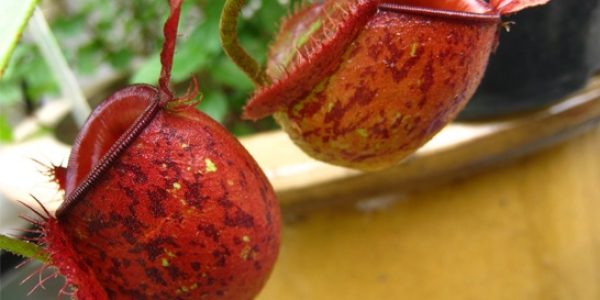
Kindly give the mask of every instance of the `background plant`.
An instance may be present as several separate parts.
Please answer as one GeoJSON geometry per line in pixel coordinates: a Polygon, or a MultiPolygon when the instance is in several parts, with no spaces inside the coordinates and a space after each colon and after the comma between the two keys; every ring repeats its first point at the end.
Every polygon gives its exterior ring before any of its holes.
{"type": "MultiPolygon", "coordinates": [[[[72,67],[79,76],[93,78],[101,70],[107,68],[126,75],[121,85],[137,82],[155,83],[160,66],[158,57],[161,41],[161,28],[164,12],[168,10],[166,1],[131,0],[127,1],[59,0],[45,6],[45,13],[49,19],[52,29],[72,67]]],[[[181,34],[173,70],[173,79],[176,89],[185,89],[192,75],[198,78],[205,98],[198,107],[239,135],[275,128],[271,119],[256,123],[242,121],[239,117],[241,109],[253,88],[252,82],[224,55],[219,42],[219,17],[225,0],[199,0],[185,2],[181,34]]],[[[46,63],[33,43],[25,36],[16,49],[4,76],[0,82],[0,141],[11,140],[11,127],[23,116],[31,113],[48,99],[58,93],[56,79],[51,77],[46,63]]],[[[265,59],[268,44],[281,19],[297,1],[282,1],[250,0],[239,27],[240,39],[246,49],[262,63],[265,59]]]]}

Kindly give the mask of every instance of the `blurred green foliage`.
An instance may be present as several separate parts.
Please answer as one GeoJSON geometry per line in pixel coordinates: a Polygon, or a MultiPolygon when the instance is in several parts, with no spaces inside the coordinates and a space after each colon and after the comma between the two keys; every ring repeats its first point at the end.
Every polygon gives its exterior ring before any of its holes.
{"type": "Polygon", "coordinates": [[[6,116],[0,115],[0,142],[9,142],[13,140],[12,131],[10,130],[10,126],[7,121],[6,116]]]}
{"type": "MultiPolygon", "coordinates": [[[[167,16],[168,6],[167,1],[130,0],[126,1],[58,0],[53,2],[55,14],[50,19],[51,27],[73,69],[80,75],[92,75],[103,65],[109,65],[114,69],[129,74],[128,83],[145,83],[156,84],[160,71],[159,54],[162,42],[162,25],[167,16]]],[[[198,107],[238,135],[274,128],[274,122],[270,119],[258,122],[247,122],[240,119],[241,110],[253,89],[252,83],[226,56],[220,47],[219,36],[219,19],[224,0],[197,0],[185,2],[180,25],[180,32],[172,74],[176,93],[182,94],[187,88],[191,77],[197,77],[204,97],[198,107]]],[[[17,48],[5,76],[0,83],[0,107],[26,103],[31,108],[39,105],[40,99],[57,93],[57,86],[36,47],[24,40],[17,48]]],[[[262,64],[267,54],[269,42],[276,31],[281,17],[288,13],[292,5],[300,1],[249,0],[252,12],[246,11],[246,17],[240,20],[239,37],[246,49],[262,64]]],[[[0,114],[0,139],[9,139],[8,123],[4,108],[0,114]]]]}

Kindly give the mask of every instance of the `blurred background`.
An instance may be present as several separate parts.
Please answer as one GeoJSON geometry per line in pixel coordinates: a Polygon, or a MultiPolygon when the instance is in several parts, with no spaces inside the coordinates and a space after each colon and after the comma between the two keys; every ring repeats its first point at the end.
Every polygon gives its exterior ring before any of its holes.
{"type": "MultiPolygon", "coordinates": [[[[56,1],[41,1],[45,16],[70,66],[76,75],[92,107],[119,87],[132,83],[156,83],[160,71],[159,54],[162,41],[162,25],[168,10],[167,1],[153,1],[135,0],[129,1],[60,0],[56,1]],[[102,86],[97,93],[87,95],[86,88],[102,86]]],[[[224,0],[199,0],[184,2],[181,28],[173,70],[173,80],[176,90],[184,92],[193,76],[199,80],[204,98],[198,107],[239,136],[274,128],[274,122],[270,119],[259,122],[246,122],[239,119],[241,109],[253,88],[251,81],[227,58],[220,47],[218,25],[220,13],[224,0]]],[[[46,102],[60,95],[57,80],[53,77],[46,62],[26,31],[23,39],[16,48],[5,75],[0,82],[0,141],[9,142],[13,135],[12,128],[46,102]]],[[[267,1],[251,0],[244,11],[239,30],[240,40],[252,55],[261,62],[265,60],[268,44],[277,28],[280,18],[287,13],[296,1],[290,0],[267,1]]],[[[68,143],[74,138],[76,127],[68,123],[73,121],[68,118],[57,129],[59,139],[68,143]]]]}
{"type": "MultiPolygon", "coordinates": [[[[590,112],[583,120],[571,121],[586,112],[568,110],[583,103],[593,104],[582,108],[599,108],[600,78],[596,74],[600,67],[600,0],[553,0],[548,6],[536,7],[510,18],[514,23],[511,33],[501,32],[501,46],[492,57],[485,79],[460,120],[472,122],[445,136],[450,141],[467,141],[474,128],[486,134],[505,127],[516,128],[504,138],[491,137],[486,144],[473,139],[470,150],[455,156],[433,151],[417,157],[405,168],[368,177],[322,165],[315,169],[294,166],[274,175],[305,171],[304,177],[290,177],[294,187],[304,184],[297,178],[339,179],[338,190],[366,187],[361,195],[384,191],[387,195],[362,199],[341,209],[315,209],[316,213],[289,217],[284,227],[284,249],[265,299],[368,299],[365,294],[382,299],[396,299],[399,294],[411,299],[525,299],[598,299],[600,270],[598,266],[599,230],[595,215],[600,201],[598,158],[600,132],[597,128],[583,144],[579,141],[489,172],[483,176],[462,177],[420,193],[409,192],[415,178],[431,183],[438,168],[445,168],[443,157],[451,168],[476,157],[486,164],[497,161],[498,153],[529,153],[544,131],[538,128],[558,128],[541,143],[547,146],[576,126],[595,127],[599,113],[590,112]],[[521,148],[510,149],[511,141],[522,138],[521,148]],[[575,100],[562,107],[550,107],[562,100],[575,100]],[[585,89],[587,100],[575,97],[585,89]],[[563,113],[568,121],[550,117],[563,113]],[[490,152],[489,156],[481,155],[479,150],[490,152]]],[[[156,83],[160,72],[159,53],[163,39],[162,26],[168,11],[167,1],[42,0],[41,7],[53,33],[89,105],[93,107],[119,88],[131,83],[156,83]]],[[[172,77],[176,93],[183,94],[194,76],[198,79],[204,97],[198,108],[226,126],[231,132],[240,137],[278,128],[271,117],[256,123],[240,120],[241,110],[253,89],[251,81],[224,55],[219,43],[218,21],[224,0],[197,0],[184,3],[172,77]]],[[[66,151],[78,132],[77,120],[67,110],[52,123],[41,122],[34,130],[21,130],[25,119],[43,119],[37,112],[66,98],[54,73],[29,30],[25,31],[0,82],[0,152],[9,158],[0,161],[1,169],[14,152],[24,151],[17,147],[47,135],[61,142],[60,154],[66,151]]],[[[238,31],[243,46],[262,63],[281,18],[302,0],[248,0],[238,31]]],[[[8,274],[20,260],[3,253],[0,263],[0,299],[21,299],[35,284],[36,278],[21,286],[20,281],[38,265],[25,266],[18,275],[8,274]]],[[[26,211],[0,195],[0,234],[28,225],[15,217],[26,211]]],[[[51,281],[47,289],[37,289],[28,299],[55,299],[63,281],[51,281]]],[[[277,139],[288,144],[263,145],[261,149],[275,148],[295,159],[297,149],[283,136],[277,139]]],[[[323,179],[294,197],[318,195],[323,179]]],[[[48,154],[42,161],[61,163],[48,154]]],[[[20,169],[4,173],[18,178],[20,169]]],[[[0,175],[0,191],[8,179],[0,175]]]]}
{"type": "MultiPolygon", "coordinates": [[[[477,94],[461,116],[463,120],[481,120],[535,109],[551,104],[584,85],[589,77],[600,67],[600,11],[599,0],[579,0],[575,1],[553,1],[548,5],[527,10],[509,18],[514,23],[512,32],[501,32],[501,45],[492,58],[486,75],[477,94]]],[[[162,24],[168,9],[166,1],[143,1],[45,0],[40,2],[51,29],[71,69],[75,74],[88,102],[93,107],[118,88],[131,83],[156,83],[160,69],[159,54],[162,41],[162,24]]],[[[183,94],[193,76],[199,80],[204,98],[198,107],[239,136],[276,128],[271,117],[255,123],[240,120],[240,112],[253,88],[251,81],[226,57],[219,45],[218,28],[219,17],[224,0],[185,1],[178,46],[173,69],[173,80],[176,90],[183,94]]],[[[52,73],[31,36],[26,30],[23,38],[16,48],[5,74],[0,81],[0,142],[10,142],[14,137],[14,127],[26,117],[31,115],[45,103],[60,96],[58,80],[52,73]]],[[[240,22],[239,37],[246,49],[260,62],[264,62],[268,47],[282,17],[289,13],[300,0],[249,0],[240,22]]],[[[54,131],[59,140],[70,145],[77,130],[72,118],[64,118],[54,131]]]]}

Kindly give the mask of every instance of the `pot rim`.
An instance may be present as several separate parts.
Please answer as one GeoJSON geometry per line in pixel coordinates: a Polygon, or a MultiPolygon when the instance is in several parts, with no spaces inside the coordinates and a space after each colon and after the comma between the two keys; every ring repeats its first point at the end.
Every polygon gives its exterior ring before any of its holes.
{"type": "Polygon", "coordinates": [[[378,7],[379,11],[383,11],[401,13],[405,13],[428,16],[454,19],[488,23],[498,23],[501,19],[501,15],[497,12],[492,11],[488,13],[480,13],[457,11],[430,8],[417,6],[383,2],[378,7]]]}

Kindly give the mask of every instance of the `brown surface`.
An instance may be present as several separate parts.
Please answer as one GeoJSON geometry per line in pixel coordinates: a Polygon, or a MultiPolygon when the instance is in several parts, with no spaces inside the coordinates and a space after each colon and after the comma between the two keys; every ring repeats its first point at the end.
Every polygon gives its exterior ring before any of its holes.
{"type": "Polygon", "coordinates": [[[320,210],[303,216],[284,227],[282,252],[274,273],[260,299],[347,299],[600,299],[600,225],[598,214],[600,207],[600,128],[564,144],[498,168],[435,188],[414,194],[396,193],[381,197],[365,199],[357,204],[320,210]]]}

